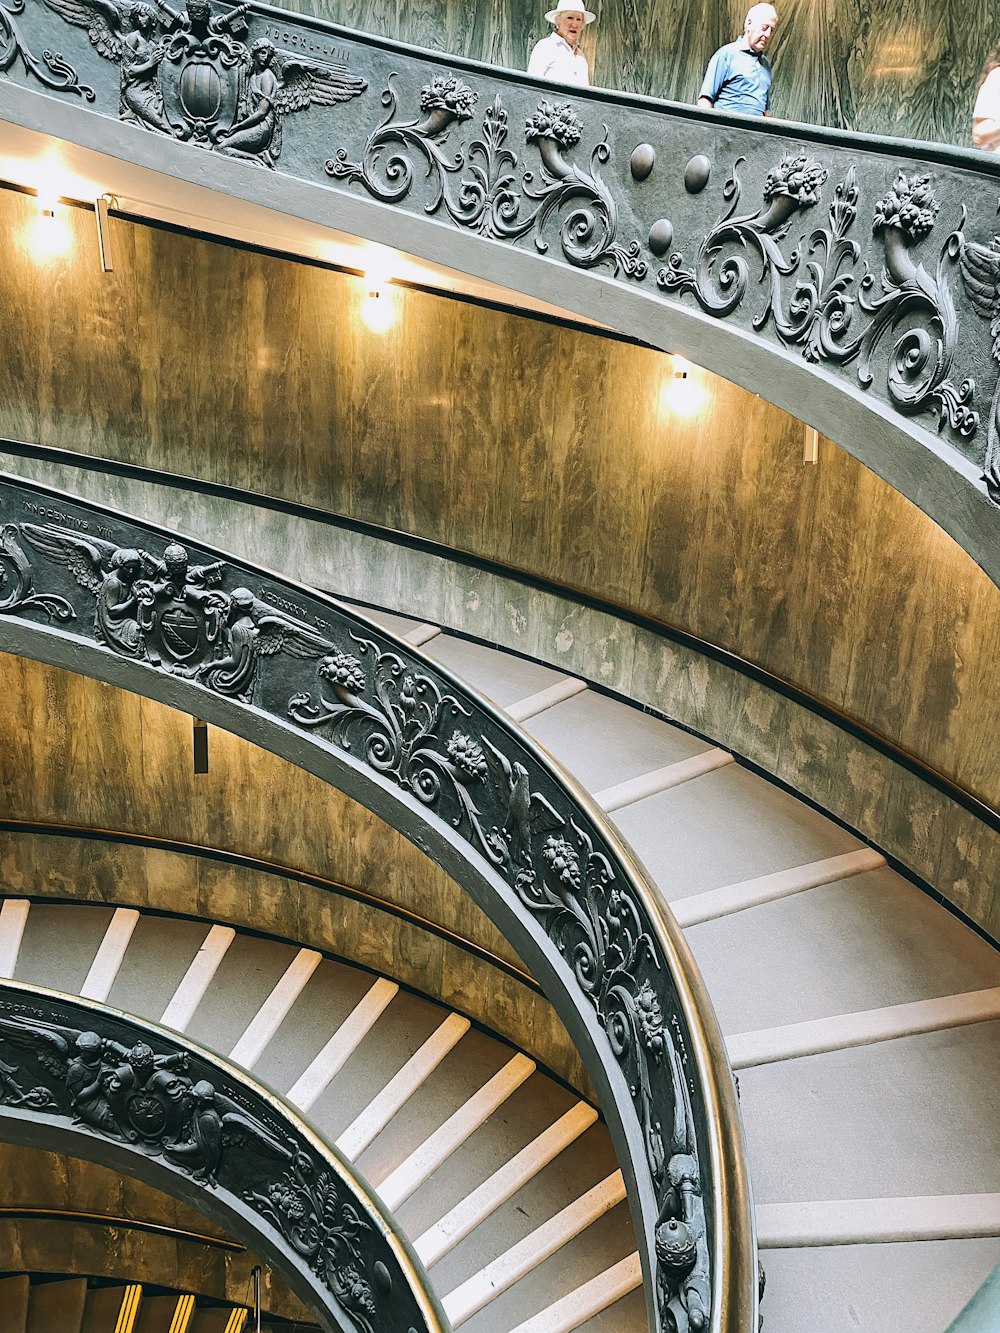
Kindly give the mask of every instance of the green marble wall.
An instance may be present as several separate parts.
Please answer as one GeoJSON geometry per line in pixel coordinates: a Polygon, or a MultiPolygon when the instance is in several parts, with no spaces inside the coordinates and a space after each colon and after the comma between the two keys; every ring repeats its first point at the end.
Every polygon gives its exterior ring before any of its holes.
{"type": "MultiPolygon", "coordinates": [[[[772,114],[784,118],[901,137],[927,139],[967,146],[976,84],[988,50],[1000,36],[1000,14],[991,5],[963,0],[913,0],[903,8],[889,0],[778,0],[779,28],[770,50],[776,72],[772,114]]],[[[738,36],[749,0],[616,0],[595,6],[600,19],[587,30],[585,44],[595,84],[689,103],[695,100],[708,57],[719,45],[738,36]]],[[[475,5],[454,0],[295,0],[281,7],[322,17],[355,28],[484,62],[524,69],[531,44],[549,30],[542,17],[548,5],[540,0],[495,0],[475,5]]]]}
{"type": "Polygon", "coordinates": [[[849,456],[824,440],[818,467],[802,465],[802,425],[759,398],[696,369],[687,384],[705,399],[687,418],[674,409],[671,358],[585,333],[419,293],[399,293],[400,321],[388,335],[371,334],[357,317],[365,287],[355,279],[150,228],[115,223],[116,272],[100,274],[91,215],[75,213],[76,256],[41,268],[20,248],[32,207],[22,195],[0,194],[0,231],[11,243],[0,276],[0,434],[94,453],[264,491],[421,535],[550,578],[683,629],[750,659],[869,726],[1000,809],[1000,701],[994,665],[1000,655],[1000,592],[958,547],[920,512],[849,456]]]}

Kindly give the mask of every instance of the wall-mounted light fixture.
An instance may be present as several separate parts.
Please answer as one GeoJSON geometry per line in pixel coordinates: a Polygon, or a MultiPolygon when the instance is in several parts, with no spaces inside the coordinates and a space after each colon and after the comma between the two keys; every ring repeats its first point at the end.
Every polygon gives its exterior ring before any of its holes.
{"type": "Polygon", "coordinates": [[[117,200],[112,194],[104,193],[95,200],[95,213],[101,268],[103,272],[108,273],[113,272],[114,267],[109,218],[109,205],[117,205],[117,200]]]}
{"type": "Polygon", "coordinates": [[[72,233],[64,215],[64,208],[56,195],[40,192],[37,197],[37,214],[29,228],[29,246],[32,257],[39,263],[46,263],[67,253],[72,248],[72,233]]]}
{"type": "Polygon", "coordinates": [[[670,376],[661,382],[658,400],[658,410],[661,418],[688,418],[694,415],[705,405],[708,396],[700,376],[694,376],[692,363],[682,355],[672,354],[670,376]]]}
{"type": "Polygon", "coordinates": [[[361,305],[361,317],[366,326],[373,332],[384,333],[395,324],[398,315],[396,293],[389,287],[381,285],[370,285],[361,305]]]}
{"type": "Polygon", "coordinates": [[[817,464],[819,453],[819,437],[816,429],[808,425],[804,425],[803,448],[803,464],[817,464]]]}

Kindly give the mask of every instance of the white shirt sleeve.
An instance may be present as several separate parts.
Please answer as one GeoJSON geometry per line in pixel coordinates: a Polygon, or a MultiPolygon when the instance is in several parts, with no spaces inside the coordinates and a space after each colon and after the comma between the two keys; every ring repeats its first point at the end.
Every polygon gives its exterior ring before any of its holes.
{"type": "Polygon", "coordinates": [[[1000,69],[995,69],[989,74],[979,90],[973,113],[973,140],[976,146],[987,150],[1000,151],[1000,69]]]}

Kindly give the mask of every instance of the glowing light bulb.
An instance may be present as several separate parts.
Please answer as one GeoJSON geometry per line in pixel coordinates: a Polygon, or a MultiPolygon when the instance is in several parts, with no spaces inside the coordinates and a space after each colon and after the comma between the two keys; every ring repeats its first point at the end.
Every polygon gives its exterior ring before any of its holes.
{"type": "Polygon", "coordinates": [[[372,332],[384,333],[395,324],[398,314],[397,295],[392,289],[379,286],[369,288],[362,302],[361,309],[361,317],[364,323],[372,332]]]}
{"type": "Polygon", "coordinates": [[[679,358],[674,358],[675,368],[673,376],[662,383],[658,394],[658,412],[660,417],[689,418],[701,410],[707,401],[708,395],[704,385],[686,371],[680,373],[675,366],[679,358]]]}
{"type": "Polygon", "coordinates": [[[40,194],[38,198],[38,213],[29,227],[29,248],[32,256],[38,263],[46,263],[65,255],[72,247],[72,233],[63,215],[64,211],[53,196],[40,194]]]}

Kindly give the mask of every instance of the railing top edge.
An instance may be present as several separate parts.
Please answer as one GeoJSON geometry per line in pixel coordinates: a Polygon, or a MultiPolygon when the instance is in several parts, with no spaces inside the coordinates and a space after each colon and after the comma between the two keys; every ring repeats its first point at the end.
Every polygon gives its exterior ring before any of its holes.
{"type": "Polygon", "coordinates": [[[972,170],[1000,180],[1000,155],[975,149],[926,141],[897,138],[772,117],[761,117],[704,109],[693,104],[597,86],[581,87],[560,84],[530,76],[526,71],[500,65],[485,64],[460,55],[425,47],[347,27],[322,18],[255,1],[249,0],[248,10],[276,21],[284,19],[339,35],[354,42],[512,83],[532,86],[551,98],[563,92],[566,97],[662,113],[702,123],[718,123],[779,138],[791,138],[846,148],[855,147],[896,159],[901,156],[972,170]]]}

